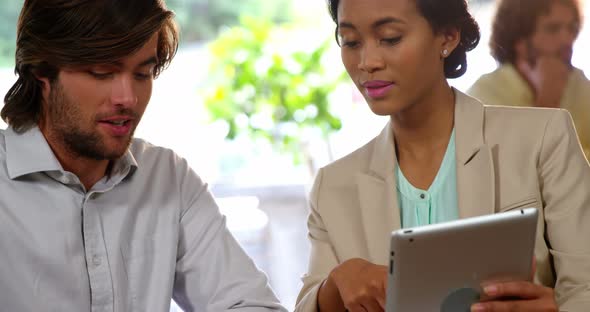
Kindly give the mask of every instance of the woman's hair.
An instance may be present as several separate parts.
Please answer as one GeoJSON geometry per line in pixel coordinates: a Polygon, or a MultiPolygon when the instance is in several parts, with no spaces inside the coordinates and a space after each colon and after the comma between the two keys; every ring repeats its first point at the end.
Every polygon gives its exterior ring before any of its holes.
{"type": "MultiPolygon", "coordinates": [[[[435,33],[441,32],[451,28],[455,28],[460,31],[461,39],[456,49],[445,59],[444,68],[444,73],[447,78],[456,78],[461,76],[466,72],[467,68],[466,52],[473,50],[479,42],[480,38],[479,26],[468,10],[468,6],[466,0],[448,0],[444,1],[438,0],[414,0],[419,11],[429,23],[435,33]]],[[[327,0],[331,16],[335,23],[338,24],[338,18],[337,13],[340,0],[327,0]]]]}
{"type": "Polygon", "coordinates": [[[154,78],[169,64],[177,51],[179,38],[177,26],[173,20],[173,13],[166,8],[162,0],[25,0],[18,20],[15,62],[15,69],[18,79],[5,96],[5,104],[0,113],[2,119],[17,131],[22,132],[37,124],[41,114],[42,86],[38,78],[47,78],[52,84],[56,79],[61,68],[68,67],[111,63],[131,55],[140,49],[156,32],[159,36],[157,51],[158,62],[153,72],[154,78]]]}
{"type": "Polygon", "coordinates": [[[516,44],[521,40],[530,38],[535,33],[537,21],[540,16],[549,14],[554,3],[560,3],[569,7],[573,10],[579,26],[582,19],[579,4],[577,0],[500,0],[496,14],[493,22],[491,38],[489,43],[492,55],[499,64],[510,63],[514,63],[516,59],[516,44]]]}

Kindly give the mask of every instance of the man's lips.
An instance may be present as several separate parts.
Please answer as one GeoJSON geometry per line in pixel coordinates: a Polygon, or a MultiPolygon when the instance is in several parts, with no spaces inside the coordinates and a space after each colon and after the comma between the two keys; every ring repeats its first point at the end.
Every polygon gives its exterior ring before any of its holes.
{"type": "Polygon", "coordinates": [[[112,116],[105,118],[103,118],[99,119],[99,122],[108,122],[117,123],[127,121],[131,121],[135,119],[134,117],[126,115],[118,115],[116,116],[112,116]]]}
{"type": "Polygon", "coordinates": [[[113,136],[124,136],[129,134],[132,128],[133,124],[134,118],[130,116],[124,116],[120,115],[118,116],[114,116],[103,118],[98,120],[99,124],[103,125],[113,136]]]}

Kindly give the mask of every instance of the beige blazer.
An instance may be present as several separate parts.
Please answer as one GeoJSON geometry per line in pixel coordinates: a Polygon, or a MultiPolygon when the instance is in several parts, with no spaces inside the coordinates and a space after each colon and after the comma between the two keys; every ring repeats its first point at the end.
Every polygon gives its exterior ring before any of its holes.
{"type": "MultiPolygon", "coordinates": [[[[523,108],[485,106],[473,98],[456,91],[455,120],[458,204],[460,217],[464,218],[531,206],[540,208],[535,254],[537,262],[536,282],[555,288],[557,301],[562,311],[590,311],[590,169],[581,149],[569,112],[559,109],[523,108]]],[[[317,292],[322,282],[333,268],[347,259],[362,258],[378,264],[387,265],[390,231],[400,228],[400,216],[394,175],[395,157],[393,134],[388,124],[378,136],[358,150],[320,170],[310,195],[311,210],[308,222],[311,252],[308,272],[303,277],[304,284],[297,301],[296,311],[317,311],[317,292]]]]}

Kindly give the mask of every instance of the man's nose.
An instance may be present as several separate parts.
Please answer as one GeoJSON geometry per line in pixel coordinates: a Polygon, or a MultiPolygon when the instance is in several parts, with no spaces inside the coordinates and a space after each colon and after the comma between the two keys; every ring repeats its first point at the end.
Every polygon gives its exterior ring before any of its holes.
{"type": "Polygon", "coordinates": [[[138,100],[137,94],[135,90],[134,85],[133,77],[129,77],[126,75],[119,75],[114,79],[113,83],[111,99],[112,103],[117,106],[122,106],[126,108],[132,108],[137,104],[138,100]]]}

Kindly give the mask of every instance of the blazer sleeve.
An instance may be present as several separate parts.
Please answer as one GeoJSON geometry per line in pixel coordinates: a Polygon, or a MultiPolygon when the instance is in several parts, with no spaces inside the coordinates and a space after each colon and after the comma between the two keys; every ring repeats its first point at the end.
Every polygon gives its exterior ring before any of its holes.
{"type": "Polygon", "coordinates": [[[328,233],[322,219],[320,214],[321,196],[321,189],[323,173],[321,168],[315,180],[310,196],[310,214],[308,220],[308,235],[311,245],[310,257],[308,271],[302,278],[303,286],[297,299],[295,310],[297,312],[318,312],[317,299],[319,289],[333,268],[338,265],[338,261],[328,233]]]}
{"type": "Polygon", "coordinates": [[[590,305],[590,169],[578,141],[571,117],[567,111],[559,109],[547,124],[539,157],[539,176],[543,202],[546,227],[545,238],[553,259],[556,276],[555,293],[557,302],[561,311],[586,311],[590,305]]]}

